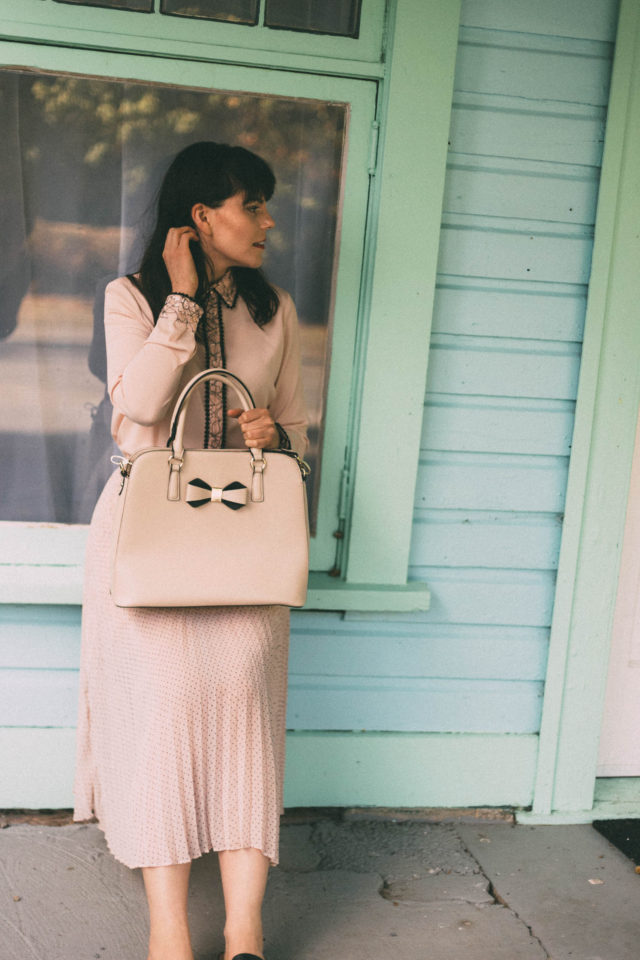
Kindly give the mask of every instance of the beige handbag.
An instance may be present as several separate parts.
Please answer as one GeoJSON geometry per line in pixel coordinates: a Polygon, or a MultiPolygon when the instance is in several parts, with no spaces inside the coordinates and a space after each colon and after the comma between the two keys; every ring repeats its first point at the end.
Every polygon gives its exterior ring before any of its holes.
{"type": "Polygon", "coordinates": [[[223,369],[208,369],[192,378],[176,401],[167,448],[145,448],[128,458],[117,457],[123,477],[115,536],[111,591],[115,605],[141,607],[277,604],[297,607],[304,605],[307,587],[309,534],[305,480],[310,468],[290,451],[251,449],[184,449],[183,440],[188,405],[195,389],[208,380],[219,380],[235,391],[245,411],[255,407],[250,392],[240,379],[223,369]]]}

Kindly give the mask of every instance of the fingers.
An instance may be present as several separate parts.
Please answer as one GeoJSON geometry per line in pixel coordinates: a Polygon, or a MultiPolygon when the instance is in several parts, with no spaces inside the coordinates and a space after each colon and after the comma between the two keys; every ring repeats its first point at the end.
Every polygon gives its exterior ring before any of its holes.
{"type": "Polygon", "coordinates": [[[199,239],[197,231],[192,226],[183,226],[169,229],[165,243],[165,251],[169,245],[175,246],[185,242],[199,239]]]}
{"type": "Polygon", "coordinates": [[[194,240],[198,241],[198,235],[195,229],[189,226],[171,228],[168,232],[163,250],[163,259],[168,272],[173,290],[193,296],[198,288],[198,278],[189,244],[194,240]]]}
{"type": "Polygon", "coordinates": [[[249,424],[257,420],[265,420],[272,424],[274,423],[268,410],[264,408],[253,408],[245,411],[241,408],[233,408],[228,410],[228,415],[237,418],[241,425],[249,424]]]}
{"type": "Polygon", "coordinates": [[[228,411],[229,416],[237,418],[242,430],[245,444],[250,447],[266,448],[275,446],[277,438],[277,431],[273,420],[267,409],[257,408],[245,411],[240,408],[233,408],[228,411]]]}
{"type": "Polygon", "coordinates": [[[193,240],[198,241],[198,233],[191,227],[186,226],[184,227],[172,228],[168,231],[163,250],[163,258],[165,262],[176,255],[183,255],[188,251],[190,257],[189,243],[193,240]]]}

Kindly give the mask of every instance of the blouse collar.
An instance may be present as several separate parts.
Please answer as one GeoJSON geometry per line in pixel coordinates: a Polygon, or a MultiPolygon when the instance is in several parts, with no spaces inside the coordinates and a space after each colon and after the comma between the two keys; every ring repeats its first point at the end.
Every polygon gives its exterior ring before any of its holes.
{"type": "Polygon", "coordinates": [[[237,286],[231,269],[229,268],[223,276],[216,282],[210,285],[208,292],[214,291],[218,293],[228,308],[233,308],[235,304],[237,296],[237,286]]]}

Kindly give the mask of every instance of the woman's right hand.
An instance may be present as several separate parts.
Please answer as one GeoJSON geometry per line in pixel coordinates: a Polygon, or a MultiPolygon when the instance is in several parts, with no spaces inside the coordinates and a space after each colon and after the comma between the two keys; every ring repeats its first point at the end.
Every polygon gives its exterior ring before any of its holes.
{"type": "Polygon", "coordinates": [[[163,251],[163,259],[169,275],[172,291],[186,294],[193,297],[197,291],[198,285],[198,277],[190,246],[190,240],[200,240],[195,229],[188,226],[172,228],[168,231],[163,251]]]}

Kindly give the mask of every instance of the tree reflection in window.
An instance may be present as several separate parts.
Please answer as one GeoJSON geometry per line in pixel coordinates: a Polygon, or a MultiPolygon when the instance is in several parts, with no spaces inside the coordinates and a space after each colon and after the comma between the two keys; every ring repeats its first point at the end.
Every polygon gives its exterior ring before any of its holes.
{"type": "Polygon", "coordinates": [[[56,2],[61,3],[73,4],[85,6],[100,7],[135,11],[140,12],[153,12],[153,0],[56,0],[56,2]]]}
{"type": "Polygon", "coordinates": [[[293,294],[301,318],[305,385],[311,417],[311,457],[317,482],[328,349],[328,334],[346,108],[340,104],[49,75],[0,70],[0,112],[6,137],[0,167],[7,200],[1,214],[4,268],[0,276],[0,370],[6,398],[0,409],[0,438],[2,448],[0,520],[86,522],[111,467],[110,404],[104,397],[106,374],[102,320],[103,291],[106,281],[136,268],[155,190],[170,157],[187,144],[204,138],[237,143],[261,153],[273,166],[279,183],[271,207],[276,220],[265,265],[267,276],[293,294]]]}
{"type": "Polygon", "coordinates": [[[266,0],[265,26],[308,32],[322,33],[357,38],[359,29],[360,13],[360,0],[266,0]]]}
{"type": "Polygon", "coordinates": [[[161,12],[181,16],[255,25],[257,23],[258,15],[258,0],[161,0],[161,12]]]}

